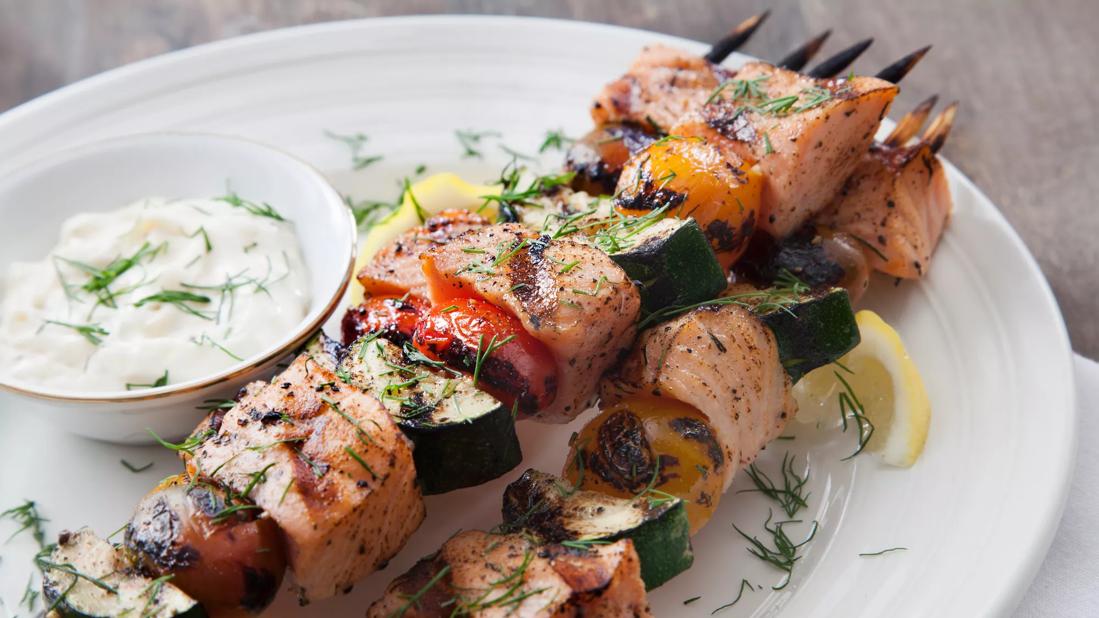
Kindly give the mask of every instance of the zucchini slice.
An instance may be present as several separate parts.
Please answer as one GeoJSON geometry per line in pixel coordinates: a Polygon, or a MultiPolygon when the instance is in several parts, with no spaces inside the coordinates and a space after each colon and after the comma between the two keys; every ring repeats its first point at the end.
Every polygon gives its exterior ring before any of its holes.
{"type": "Polygon", "coordinates": [[[794,305],[760,314],[760,318],[774,333],[778,347],[780,360],[794,383],[804,375],[815,368],[834,362],[857,345],[861,339],[847,291],[841,288],[835,288],[821,295],[808,297],[794,305]]]}
{"type": "Polygon", "coordinates": [[[55,610],[63,616],[104,618],[128,615],[155,618],[203,618],[207,615],[200,604],[163,578],[154,580],[139,573],[118,548],[99,538],[87,527],[74,532],[63,532],[48,559],[38,562],[43,570],[43,595],[55,610]]]}
{"type": "Polygon", "coordinates": [[[631,539],[641,562],[641,575],[648,590],[656,588],[690,567],[693,561],[689,524],[683,501],[676,498],[619,498],[592,491],[574,490],[568,482],[546,473],[528,469],[522,476],[507,487],[503,500],[504,529],[525,531],[546,543],[590,543],[611,542],[626,538],[631,539]]]}
{"type": "Polygon", "coordinates": [[[342,357],[335,371],[344,382],[374,394],[413,443],[417,474],[424,494],[436,494],[481,484],[498,477],[518,465],[522,457],[512,412],[497,399],[474,386],[471,378],[426,359],[410,348],[408,352],[387,340],[366,336],[353,343],[342,357]]]}
{"type": "Polygon", "coordinates": [[[714,298],[724,290],[727,284],[726,278],[710,244],[700,227],[693,219],[666,218],[654,224],[638,234],[636,243],[628,249],[609,255],[639,287],[643,310],[651,313],[668,306],[689,305],[714,298]]]}

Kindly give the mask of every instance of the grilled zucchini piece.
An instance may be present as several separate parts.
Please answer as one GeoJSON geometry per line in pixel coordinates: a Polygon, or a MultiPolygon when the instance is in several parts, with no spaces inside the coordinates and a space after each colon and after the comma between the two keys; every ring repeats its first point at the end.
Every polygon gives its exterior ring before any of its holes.
{"type": "Polygon", "coordinates": [[[842,288],[835,288],[821,295],[808,297],[794,305],[760,314],[760,318],[774,333],[781,361],[792,381],[796,382],[809,371],[837,360],[859,343],[860,337],[847,291],[842,288]]]}
{"type": "Polygon", "coordinates": [[[417,474],[424,494],[436,494],[481,484],[498,477],[517,466],[522,458],[513,413],[497,399],[474,386],[471,378],[424,357],[411,348],[402,348],[384,339],[366,336],[352,344],[339,362],[335,372],[344,382],[374,394],[413,443],[417,474]]]}
{"type": "Polygon", "coordinates": [[[128,615],[155,618],[203,618],[207,615],[200,604],[163,578],[154,580],[140,574],[119,549],[97,536],[87,527],[74,532],[63,532],[48,558],[39,562],[43,572],[43,596],[60,615],[87,618],[104,618],[128,615]]]}
{"type": "Polygon", "coordinates": [[[690,567],[693,561],[689,524],[683,500],[663,494],[632,499],[619,498],[592,491],[574,490],[568,482],[546,473],[528,469],[521,477],[507,487],[503,500],[504,527],[509,530],[521,530],[533,535],[545,543],[566,543],[597,544],[630,538],[641,561],[641,575],[648,590],[656,588],[690,567]]]}
{"type": "Polygon", "coordinates": [[[643,310],[650,313],[666,307],[689,305],[716,297],[727,285],[726,277],[707,238],[695,220],[667,218],[652,225],[637,235],[635,244],[620,252],[610,254],[611,259],[617,263],[639,287],[643,310]]]}

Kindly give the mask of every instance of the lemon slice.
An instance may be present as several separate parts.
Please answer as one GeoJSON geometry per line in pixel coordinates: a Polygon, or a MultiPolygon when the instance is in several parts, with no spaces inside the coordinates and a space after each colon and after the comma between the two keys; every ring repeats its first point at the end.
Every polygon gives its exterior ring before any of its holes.
{"type": "Polygon", "coordinates": [[[918,459],[924,448],[931,418],[930,402],[918,369],[909,356],[897,332],[872,311],[863,310],[855,314],[862,342],[835,364],[819,368],[806,375],[794,388],[794,395],[799,404],[798,421],[818,423],[841,418],[840,400],[843,393],[853,394],[874,429],[866,446],[867,450],[878,454],[885,463],[901,467],[909,467],[918,459]]]}
{"type": "MultiPolygon", "coordinates": [[[[422,216],[430,216],[448,209],[467,209],[474,210],[485,206],[479,213],[492,221],[496,215],[496,206],[494,202],[485,203],[484,196],[500,194],[500,186],[476,185],[468,183],[454,173],[439,173],[428,177],[412,185],[403,197],[401,205],[384,219],[373,226],[361,243],[362,248],[357,258],[355,268],[356,273],[383,247],[405,232],[422,223],[422,216]]],[[[356,304],[362,301],[363,290],[360,284],[354,280],[351,289],[351,301],[356,304]]]]}

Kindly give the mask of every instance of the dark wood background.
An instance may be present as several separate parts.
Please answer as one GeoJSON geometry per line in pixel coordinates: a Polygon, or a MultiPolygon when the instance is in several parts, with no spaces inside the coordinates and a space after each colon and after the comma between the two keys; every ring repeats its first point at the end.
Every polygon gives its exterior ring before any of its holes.
{"type": "Polygon", "coordinates": [[[495,13],[545,16],[614,23],[711,41],[746,17],[769,6],[773,15],[743,51],[772,60],[826,27],[835,30],[826,53],[870,35],[877,41],[855,66],[871,71],[927,43],[935,45],[932,53],[906,80],[895,110],[905,110],[931,94],[962,102],[959,120],[943,153],[969,175],[1002,209],[1038,259],[1062,306],[1076,350],[1092,357],[1099,357],[1099,322],[1092,318],[1099,307],[1099,242],[1099,137],[1099,3],[1092,0],[971,0],[801,0],[687,0],[675,2],[658,0],[410,0],[406,1],[328,0],[0,0],[0,111],[65,84],[124,63],[213,40],[273,28],[320,21],[415,13],[495,13]]]}

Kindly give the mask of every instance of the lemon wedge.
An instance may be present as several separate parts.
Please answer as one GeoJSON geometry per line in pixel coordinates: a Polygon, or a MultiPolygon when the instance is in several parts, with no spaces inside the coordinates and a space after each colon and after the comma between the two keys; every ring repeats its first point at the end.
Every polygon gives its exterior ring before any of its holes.
{"type": "Polygon", "coordinates": [[[863,412],[874,429],[865,448],[879,455],[885,463],[900,467],[910,467],[918,459],[924,448],[931,418],[930,402],[920,374],[896,331],[872,311],[862,310],[855,315],[862,341],[835,364],[819,368],[806,375],[793,389],[799,406],[797,419],[802,422],[814,423],[841,418],[840,397],[845,393],[863,407],[863,412]]]}
{"type": "MultiPolygon", "coordinates": [[[[431,216],[447,209],[466,209],[475,210],[484,206],[480,213],[492,221],[496,215],[496,206],[494,202],[486,203],[484,196],[500,194],[500,186],[478,185],[468,183],[454,173],[435,174],[411,185],[410,190],[405,192],[400,206],[370,229],[361,244],[362,248],[357,258],[355,268],[356,273],[382,248],[405,232],[422,223],[422,218],[431,216]]],[[[362,301],[363,290],[360,284],[354,280],[351,289],[351,301],[356,304],[362,301]]]]}

